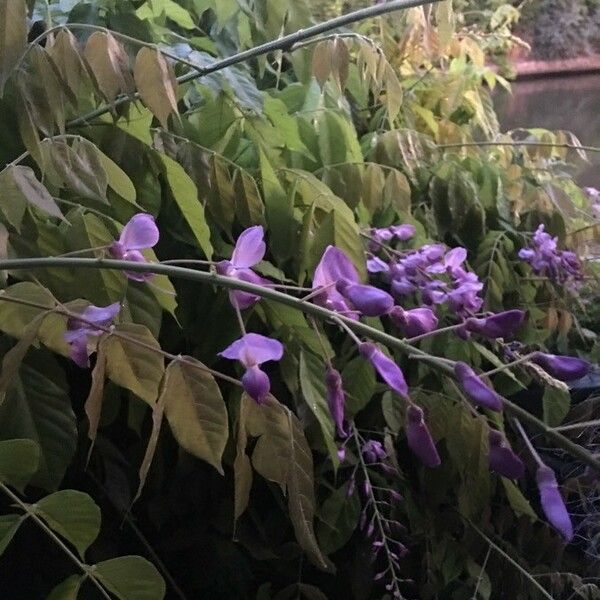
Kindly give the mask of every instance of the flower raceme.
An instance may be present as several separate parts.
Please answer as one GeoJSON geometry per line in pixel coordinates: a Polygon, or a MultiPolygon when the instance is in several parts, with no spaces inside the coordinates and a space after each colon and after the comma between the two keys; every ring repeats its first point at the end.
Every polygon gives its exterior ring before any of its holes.
{"type": "MultiPolygon", "coordinates": [[[[218,274],[258,285],[270,285],[269,281],[261,277],[251,269],[262,260],[266,252],[266,246],[264,240],[264,231],[262,226],[253,226],[243,231],[238,238],[230,260],[224,260],[217,263],[216,268],[218,274]]],[[[243,310],[251,307],[261,298],[257,295],[239,290],[231,290],[228,295],[233,306],[243,310]]]]}
{"type": "Polygon", "coordinates": [[[525,473],[525,468],[524,464],[518,456],[507,446],[505,437],[498,430],[490,429],[488,436],[488,442],[489,446],[488,459],[490,470],[510,479],[515,479],[522,478],[525,473]]]}
{"type": "Polygon", "coordinates": [[[361,453],[365,461],[369,464],[376,463],[387,458],[387,453],[384,448],[380,441],[374,440],[368,440],[361,446],[361,453]]]}
{"type": "Polygon", "coordinates": [[[234,342],[218,355],[229,360],[238,360],[247,369],[242,378],[242,384],[245,391],[259,404],[265,402],[270,390],[270,381],[267,374],[260,369],[260,365],[271,360],[280,360],[283,354],[283,345],[277,340],[256,333],[249,333],[234,342]]]}
{"type": "Polygon", "coordinates": [[[112,324],[121,309],[121,304],[117,302],[105,307],[89,306],[78,317],[70,317],[67,321],[67,330],[64,335],[65,341],[70,345],[69,357],[80,367],[85,368],[89,366],[88,342],[88,336],[98,336],[104,333],[102,329],[112,324]]]}
{"type": "Polygon", "coordinates": [[[535,352],[530,360],[541,367],[550,375],[556,379],[566,382],[575,380],[585,376],[589,371],[591,367],[590,363],[580,358],[567,356],[561,356],[539,352],[535,352]]]}
{"type": "MultiPolygon", "coordinates": [[[[108,249],[110,256],[115,259],[139,262],[147,262],[141,251],[147,249],[154,247],[159,241],[159,230],[152,215],[145,213],[140,213],[133,216],[126,224],[120,234],[119,239],[111,244],[108,249]]],[[[137,281],[146,281],[152,277],[153,273],[140,273],[128,271],[124,271],[125,275],[130,279],[137,281]]]]}
{"type": "Polygon", "coordinates": [[[494,411],[501,411],[503,406],[502,399],[493,389],[486,385],[466,363],[462,362],[457,362],[454,367],[454,370],[458,384],[467,397],[476,404],[494,411]]]}
{"type": "Polygon", "coordinates": [[[536,476],[542,510],[550,523],[562,536],[568,543],[573,539],[573,529],[571,520],[562,497],[559,490],[555,475],[552,469],[545,465],[540,465],[537,471],[536,476]]]}

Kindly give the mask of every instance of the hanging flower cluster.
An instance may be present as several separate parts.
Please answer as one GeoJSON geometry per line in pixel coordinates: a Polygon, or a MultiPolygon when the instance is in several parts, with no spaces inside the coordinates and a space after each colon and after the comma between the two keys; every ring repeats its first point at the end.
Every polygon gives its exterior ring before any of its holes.
{"type": "MultiPolygon", "coordinates": [[[[406,240],[414,236],[414,227],[406,225],[370,230],[368,271],[378,273],[390,284],[391,294],[375,286],[362,283],[356,267],[340,248],[328,246],[314,272],[310,297],[315,304],[354,320],[364,317],[385,316],[407,337],[412,338],[435,332],[439,323],[433,307],[444,304],[460,320],[455,329],[463,338],[474,334],[493,339],[513,336],[523,324],[525,312],[511,309],[494,315],[475,316],[483,303],[479,294],[483,286],[475,274],[465,270],[466,250],[462,248],[447,249],[439,244],[425,246],[386,263],[375,254],[382,244],[393,239],[406,240]],[[395,299],[410,297],[418,299],[426,305],[408,309],[395,304],[395,299]]],[[[424,411],[411,400],[408,384],[399,365],[376,344],[356,338],[358,354],[372,365],[377,374],[405,403],[405,434],[409,449],[428,468],[438,467],[442,461],[426,423],[424,411]]],[[[241,382],[245,392],[259,404],[265,403],[271,388],[269,377],[261,367],[265,362],[282,360],[284,348],[280,341],[259,334],[244,332],[243,336],[219,353],[222,358],[239,361],[245,370],[241,382]]],[[[216,263],[217,274],[261,286],[274,285],[252,270],[266,254],[263,227],[256,226],[246,229],[239,237],[230,258],[216,263]]],[[[104,307],[89,306],[79,315],[68,319],[65,340],[69,343],[71,360],[83,367],[89,366],[89,339],[97,337],[111,325],[120,311],[120,303],[104,307]]],[[[558,280],[577,280],[580,274],[578,261],[572,253],[556,251],[556,240],[547,235],[541,225],[534,237],[534,248],[521,250],[521,258],[529,261],[537,272],[547,274],[558,280]]],[[[118,239],[108,249],[113,258],[140,262],[146,261],[141,251],[157,245],[159,234],[153,216],[138,213],[125,225],[118,239]]],[[[568,540],[572,538],[572,527],[552,471],[545,464],[538,469],[537,478],[543,510],[551,524],[568,540]]],[[[477,406],[493,411],[502,411],[503,398],[466,363],[456,362],[453,368],[455,378],[464,395],[477,406]]],[[[524,464],[508,445],[506,438],[498,431],[489,429],[489,469],[511,479],[523,477],[524,464]]],[[[339,438],[349,439],[345,410],[345,394],[341,375],[329,362],[324,376],[327,402],[339,438]]],[[[529,358],[556,379],[569,382],[586,374],[590,365],[582,359],[535,352],[529,358]]],[[[380,465],[386,475],[396,470],[386,463],[387,452],[378,440],[367,440],[360,450],[365,463],[380,465]]],[[[238,311],[252,307],[261,298],[257,294],[233,289],[229,294],[231,304],[238,311]]],[[[367,526],[368,537],[372,537],[375,551],[383,545],[381,535],[373,536],[372,521],[367,526]]],[[[128,279],[145,281],[152,275],[126,272],[128,279]]],[[[398,560],[406,550],[398,541],[391,559],[398,560]]],[[[340,450],[340,460],[344,458],[345,441],[340,450]]]]}
{"type": "Polygon", "coordinates": [[[545,226],[541,223],[532,238],[532,247],[524,248],[519,251],[519,257],[530,264],[536,274],[547,277],[553,281],[574,291],[579,288],[583,279],[582,265],[576,254],[570,251],[558,251],[558,238],[550,236],[545,230],[545,226]]]}

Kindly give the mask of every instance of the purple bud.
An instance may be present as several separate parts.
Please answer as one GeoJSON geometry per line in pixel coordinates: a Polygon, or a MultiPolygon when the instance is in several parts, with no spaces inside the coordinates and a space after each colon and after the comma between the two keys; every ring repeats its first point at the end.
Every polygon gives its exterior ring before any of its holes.
{"type": "Polygon", "coordinates": [[[365,496],[370,496],[371,492],[371,486],[369,481],[367,480],[365,480],[363,484],[363,492],[365,496]]]}
{"type": "Polygon", "coordinates": [[[573,527],[563,499],[559,491],[558,486],[554,472],[548,467],[544,465],[539,467],[536,475],[537,483],[540,495],[541,506],[546,517],[552,525],[563,537],[568,542],[572,540],[573,536],[573,527]]]}
{"type": "Polygon", "coordinates": [[[325,378],[327,391],[327,398],[329,410],[337,429],[338,435],[346,438],[347,434],[343,427],[344,419],[345,395],[342,386],[342,379],[340,374],[336,369],[329,367],[326,372],[325,378]]]}
{"type": "Polygon", "coordinates": [[[346,493],[346,498],[349,498],[353,496],[355,490],[355,486],[356,482],[354,477],[350,477],[352,478],[348,481],[348,485],[346,493]]]}
{"type": "Polygon", "coordinates": [[[337,449],[337,456],[340,461],[340,462],[344,462],[346,454],[345,446],[344,448],[343,446],[337,449]]]}
{"type": "Polygon", "coordinates": [[[375,256],[372,256],[367,259],[367,269],[369,273],[386,273],[390,270],[388,264],[381,259],[375,256]]]}
{"type": "Polygon", "coordinates": [[[522,478],[525,473],[525,466],[519,457],[509,447],[505,445],[505,437],[499,432],[491,428],[488,435],[489,451],[488,457],[490,470],[510,479],[515,479],[522,478]]]}
{"type": "Polygon", "coordinates": [[[395,237],[402,241],[406,241],[412,238],[416,234],[416,229],[414,225],[408,224],[403,224],[390,227],[391,231],[395,237]]]}
{"type": "Polygon", "coordinates": [[[384,291],[372,286],[352,283],[347,280],[342,279],[337,282],[336,288],[345,298],[351,302],[353,306],[363,314],[367,316],[379,316],[388,312],[394,306],[394,301],[391,295],[384,291]]]}
{"type": "Polygon", "coordinates": [[[396,297],[409,295],[415,292],[417,288],[414,284],[409,281],[405,279],[394,279],[391,284],[391,288],[392,292],[396,297]]]}
{"type": "Polygon", "coordinates": [[[367,440],[363,445],[361,449],[361,453],[363,457],[367,463],[375,463],[386,458],[387,458],[387,453],[382,445],[379,441],[375,440],[367,440]]]}
{"type": "Polygon", "coordinates": [[[406,311],[399,306],[394,306],[390,313],[390,318],[398,328],[402,330],[406,337],[415,337],[432,331],[437,328],[438,320],[436,316],[431,309],[424,307],[417,308],[406,311]]]}
{"type": "Polygon", "coordinates": [[[400,368],[393,360],[388,357],[372,343],[368,342],[364,342],[359,345],[359,352],[363,358],[369,360],[382,379],[395,391],[403,397],[408,397],[408,387],[403,374],[400,368]]]}
{"type": "Polygon", "coordinates": [[[457,362],[454,367],[454,371],[459,385],[462,390],[467,396],[474,403],[495,411],[501,411],[503,407],[502,399],[494,390],[487,386],[467,364],[462,362],[457,362]]]}
{"type": "Polygon", "coordinates": [[[525,311],[519,310],[510,310],[483,318],[468,318],[465,322],[465,326],[468,331],[474,332],[490,338],[503,338],[512,336],[522,325],[526,315],[525,311]]]}
{"type": "Polygon", "coordinates": [[[410,449],[421,461],[426,466],[432,468],[439,466],[442,463],[430,433],[424,421],[424,414],[421,408],[411,403],[407,409],[406,430],[407,442],[410,449]]]}
{"type": "Polygon", "coordinates": [[[561,381],[570,381],[578,379],[584,376],[589,372],[591,365],[585,360],[569,356],[561,356],[536,352],[531,359],[534,363],[540,366],[553,377],[561,381]]]}
{"type": "Polygon", "coordinates": [[[403,497],[398,491],[391,489],[389,491],[391,497],[393,501],[398,502],[399,502],[403,501],[403,497]]]}
{"type": "Polygon", "coordinates": [[[265,373],[256,365],[248,368],[242,378],[242,384],[244,389],[258,404],[262,404],[265,400],[270,390],[270,381],[266,373],[265,373]]]}

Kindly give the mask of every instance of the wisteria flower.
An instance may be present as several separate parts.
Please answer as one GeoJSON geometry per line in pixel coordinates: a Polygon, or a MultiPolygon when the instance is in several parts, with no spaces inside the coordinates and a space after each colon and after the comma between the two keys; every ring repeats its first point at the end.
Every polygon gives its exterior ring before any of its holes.
{"type": "Polygon", "coordinates": [[[540,500],[543,512],[548,520],[567,542],[571,541],[573,537],[573,528],[571,520],[562,497],[560,493],[554,472],[547,465],[543,465],[538,468],[536,476],[537,483],[540,495],[540,500]]]}
{"type": "MultiPolygon", "coordinates": [[[[110,256],[115,259],[139,262],[147,262],[141,251],[147,249],[154,247],[159,241],[159,230],[152,215],[145,213],[140,213],[133,216],[122,229],[119,239],[111,244],[108,249],[110,256]]],[[[125,275],[130,279],[137,281],[145,281],[152,277],[153,273],[141,273],[129,271],[124,271],[125,275]]]]}
{"type": "Polygon", "coordinates": [[[491,388],[485,384],[469,366],[463,362],[457,362],[454,367],[454,370],[459,386],[468,398],[476,404],[487,408],[494,411],[501,411],[503,406],[502,398],[491,388]]]}
{"type": "MultiPolygon", "coordinates": [[[[224,260],[217,263],[216,268],[218,274],[258,285],[270,285],[269,281],[255,273],[252,268],[262,260],[266,252],[266,245],[264,241],[264,231],[261,225],[248,228],[241,233],[237,240],[230,260],[224,260]]],[[[261,298],[257,295],[239,290],[231,290],[228,295],[233,306],[243,310],[251,307],[261,298]]]]}
{"type": "Polygon", "coordinates": [[[314,302],[330,310],[346,313],[350,318],[356,318],[356,315],[340,292],[336,288],[337,281],[344,280],[350,283],[360,284],[360,277],[354,265],[342,250],[330,245],[326,249],[314,272],[312,288],[315,292],[322,289],[322,292],[314,295],[314,302]]]}
{"type": "Polygon", "coordinates": [[[326,372],[325,379],[326,383],[328,407],[333,420],[336,426],[339,437],[346,437],[347,434],[344,428],[344,419],[345,397],[342,384],[342,379],[340,373],[332,367],[329,367],[326,372]]]}
{"type": "Polygon", "coordinates": [[[376,463],[387,458],[387,453],[384,448],[380,441],[374,440],[368,440],[361,446],[361,453],[365,461],[370,464],[376,463]]]}
{"type": "Polygon", "coordinates": [[[242,378],[243,389],[259,404],[265,402],[270,390],[270,381],[267,374],[259,368],[265,362],[273,360],[277,361],[281,359],[283,354],[283,345],[277,340],[256,333],[249,333],[234,342],[218,355],[224,358],[240,361],[247,370],[242,378]]]}
{"type": "Polygon", "coordinates": [[[531,361],[541,367],[549,374],[556,379],[566,382],[575,380],[585,376],[589,371],[591,367],[590,363],[582,359],[575,357],[549,354],[537,352],[531,357],[531,361]]]}
{"type": "Polygon", "coordinates": [[[516,333],[522,325],[526,315],[525,311],[519,310],[509,310],[483,318],[477,318],[471,317],[466,319],[465,326],[467,330],[493,339],[510,337],[516,333]]]}
{"type": "Polygon", "coordinates": [[[426,466],[432,468],[439,466],[442,463],[431,435],[424,420],[424,414],[421,408],[411,403],[407,408],[406,417],[406,424],[405,428],[408,446],[411,450],[421,461],[426,466]]]}
{"type": "Polygon", "coordinates": [[[368,285],[352,283],[345,279],[342,279],[337,282],[336,287],[337,291],[341,293],[344,298],[350,302],[353,307],[365,316],[379,316],[388,313],[392,308],[394,304],[394,300],[390,294],[378,288],[368,285]]]}
{"type": "Polygon", "coordinates": [[[408,387],[402,371],[398,365],[391,359],[384,354],[375,344],[368,342],[364,342],[359,345],[359,352],[363,358],[369,360],[377,372],[388,385],[401,396],[408,397],[408,387]]]}
{"type": "Polygon", "coordinates": [[[99,307],[92,305],[88,306],[78,317],[70,317],[67,321],[67,330],[64,335],[64,339],[69,345],[70,349],[69,356],[80,367],[85,368],[89,366],[88,342],[88,336],[98,336],[103,333],[103,329],[112,324],[121,309],[121,303],[117,302],[105,307],[99,307]]]}
{"type": "Polygon", "coordinates": [[[467,257],[467,252],[465,248],[457,247],[450,250],[446,253],[441,261],[435,262],[426,268],[427,272],[432,273],[446,273],[453,274],[465,261],[467,257]]]}
{"type": "Polygon", "coordinates": [[[435,314],[430,308],[424,307],[406,310],[399,306],[394,306],[389,315],[394,324],[403,332],[405,336],[411,338],[428,333],[436,329],[438,324],[438,319],[435,314]]]}
{"type": "Polygon", "coordinates": [[[501,475],[510,479],[515,479],[522,478],[525,473],[525,467],[522,461],[512,450],[506,443],[505,437],[498,430],[490,429],[488,436],[489,451],[488,455],[489,469],[501,475]]]}

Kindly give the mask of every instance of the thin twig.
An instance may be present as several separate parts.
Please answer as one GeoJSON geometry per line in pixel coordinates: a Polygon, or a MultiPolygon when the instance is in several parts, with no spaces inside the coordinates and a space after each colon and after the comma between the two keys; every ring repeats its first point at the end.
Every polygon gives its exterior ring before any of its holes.
{"type": "Polygon", "coordinates": [[[589,146],[566,143],[536,142],[530,141],[491,141],[488,140],[484,141],[462,142],[443,144],[436,144],[436,148],[446,149],[450,148],[471,147],[498,146],[524,146],[543,147],[562,148],[595,152],[600,152],[600,147],[589,146]]]}

